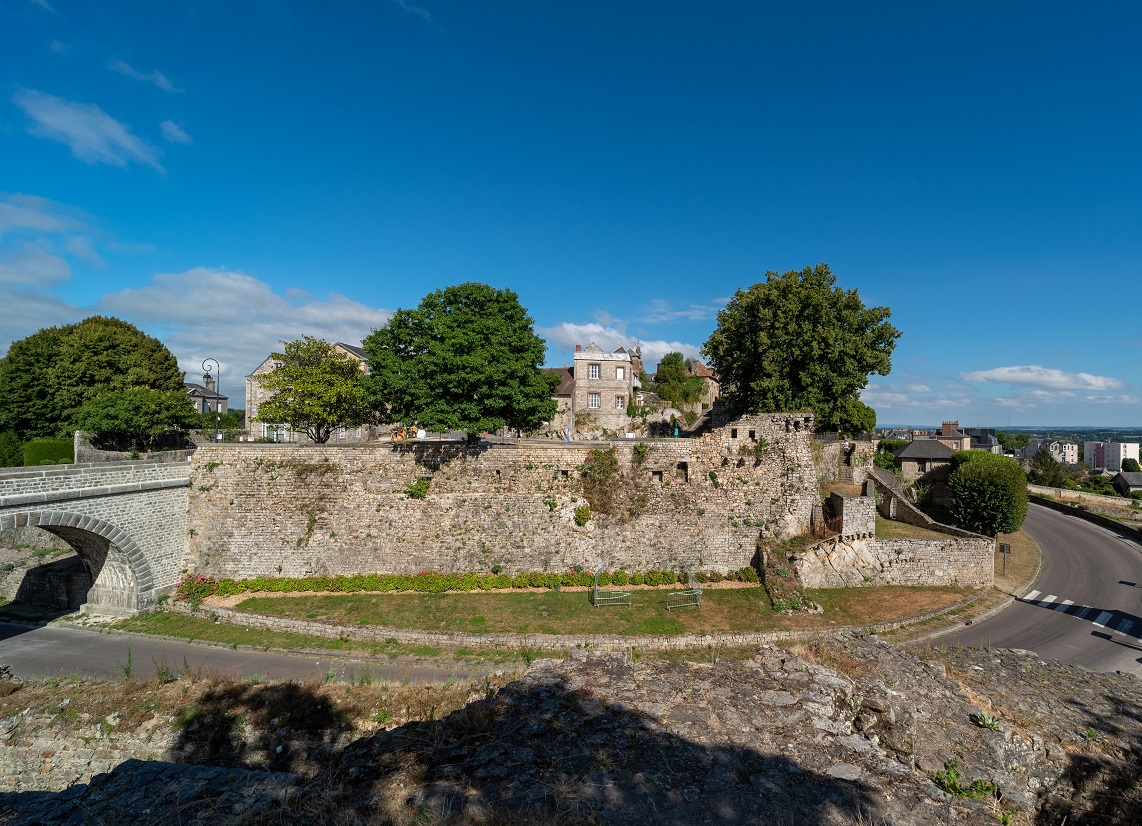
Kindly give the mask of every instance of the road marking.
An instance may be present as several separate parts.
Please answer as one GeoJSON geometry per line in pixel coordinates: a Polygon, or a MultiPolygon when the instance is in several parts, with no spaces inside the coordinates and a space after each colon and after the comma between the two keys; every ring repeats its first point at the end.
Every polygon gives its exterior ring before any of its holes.
{"type": "Polygon", "coordinates": [[[1056,605],[1053,610],[1060,611],[1066,611],[1068,607],[1069,607],[1075,603],[1071,600],[1064,600],[1064,601],[1056,605]]]}
{"type": "Polygon", "coordinates": [[[1092,609],[1091,607],[1087,606],[1083,606],[1079,612],[1075,615],[1080,619],[1085,619],[1092,609]]]}
{"type": "Polygon", "coordinates": [[[1128,635],[1134,624],[1132,620],[1124,620],[1115,632],[1124,635],[1128,635]]]}
{"type": "Polygon", "coordinates": [[[1034,590],[1025,595],[1024,600],[1029,602],[1033,602],[1039,596],[1040,592],[1038,590],[1034,590]]]}
{"type": "Polygon", "coordinates": [[[1055,601],[1057,597],[1054,595],[1050,595],[1039,601],[1039,605],[1046,605],[1055,601]]]}
{"type": "Polygon", "coordinates": [[[1106,622],[1112,617],[1112,613],[1104,611],[1100,613],[1093,623],[1097,627],[1102,628],[1106,628],[1106,622]]]}

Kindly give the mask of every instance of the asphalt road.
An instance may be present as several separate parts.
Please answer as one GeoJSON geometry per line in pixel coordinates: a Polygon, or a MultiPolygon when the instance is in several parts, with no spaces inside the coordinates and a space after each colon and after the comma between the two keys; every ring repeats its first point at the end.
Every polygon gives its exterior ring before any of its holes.
{"type": "Polygon", "coordinates": [[[123,678],[122,665],[126,663],[129,644],[133,676],[143,678],[153,674],[161,663],[178,674],[186,666],[195,669],[214,670],[242,678],[260,676],[271,679],[326,679],[331,671],[336,679],[363,675],[367,668],[375,681],[398,683],[443,683],[450,679],[480,678],[492,670],[478,667],[404,663],[368,658],[320,658],[308,655],[255,651],[199,645],[136,634],[107,634],[92,630],[56,625],[37,627],[0,621],[0,663],[10,666],[14,674],[22,678],[64,675],[75,673],[90,677],[123,678]]]}
{"type": "Polygon", "coordinates": [[[929,641],[931,645],[986,646],[1034,651],[1042,657],[1072,663],[1103,672],[1121,671],[1142,676],[1142,545],[1092,523],[1031,504],[1023,528],[1043,549],[1043,569],[1031,592],[990,619],[929,641]]]}

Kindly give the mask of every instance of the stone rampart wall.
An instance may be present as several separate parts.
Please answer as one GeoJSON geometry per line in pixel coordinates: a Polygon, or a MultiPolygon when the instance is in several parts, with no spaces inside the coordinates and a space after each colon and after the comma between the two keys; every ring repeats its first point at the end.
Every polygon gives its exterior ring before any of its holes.
{"type": "Polygon", "coordinates": [[[163,463],[134,461],[77,464],[6,469],[0,470],[0,500],[13,496],[80,489],[95,489],[117,485],[142,484],[158,481],[186,478],[189,471],[189,464],[185,459],[180,462],[163,463]]]}
{"type": "Polygon", "coordinates": [[[808,588],[829,588],[894,585],[907,586],[951,586],[978,587],[991,585],[994,574],[994,542],[986,537],[948,538],[907,538],[880,540],[863,538],[838,538],[818,544],[803,554],[796,563],[803,584],[808,588]]]}
{"type": "Polygon", "coordinates": [[[458,443],[377,444],[313,447],[267,444],[203,445],[194,455],[190,493],[188,569],[230,577],[370,572],[563,570],[573,566],[641,569],[682,565],[725,572],[751,563],[759,534],[782,538],[805,529],[818,492],[805,417],[770,414],[738,420],[698,438],[614,442],[624,479],[619,496],[636,515],[627,520],[595,515],[585,526],[576,524],[575,510],[585,504],[580,467],[597,444],[537,443],[470,446],[458,443]],[[409,498],[408,487],[422,478],[430,483],[424,499],[409,498]]]}

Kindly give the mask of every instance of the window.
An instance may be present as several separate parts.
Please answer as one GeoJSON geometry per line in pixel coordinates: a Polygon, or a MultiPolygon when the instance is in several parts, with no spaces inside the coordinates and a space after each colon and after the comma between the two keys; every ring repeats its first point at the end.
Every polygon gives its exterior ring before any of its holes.
{"type": "Polygon", "coordinates": [[[625,397],[621,395],[616,395],[616,403],[615,405],[616,409],[621,410],[625,409],[625,397]]]}
{"type": "Polygon", "coordinates": [[[596,363],[593,363],[588,365],[588,379],[600,379],[601,375],[601,369],[600,365],[596,363]]]}
{"type": "Polygon", "coordinates": [[[588,408],[593,409],[598,409],[600,406],[600,393],[588,393],[588,408]]]}
{"type": "Polygon", "coordinates": [[[616,368],[616,380],[620,381],[625,380],[625,367],[620,366],[616,368]]]}
{"type": "Polygon", "coordinates": [[[731,439],[737,439],[738,437],[738,432],[736,428],[732,428],[734,429],[731,429],[731,439]]]}

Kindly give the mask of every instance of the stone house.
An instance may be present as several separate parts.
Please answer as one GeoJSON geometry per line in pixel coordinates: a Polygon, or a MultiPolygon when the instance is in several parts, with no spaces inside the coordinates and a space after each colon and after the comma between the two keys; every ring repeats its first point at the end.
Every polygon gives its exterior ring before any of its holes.
{"type": "Polygon", "coordinates": [[[577,429],[605,429],[617,432],[625,431],[630,422],[627,407],[634,397],[636,385],[634,371],[636,357],[641,368],[641,352],[618,348],[615,352],[607,353],[593,342],[585,348],[576,344],[573,371],[573,413],[578,423],[577,429]]]}
{"type": "MultiPolygon", "coordinates": [[[[281,442],[291,442],[306,441],[306,434],[294,432],[285,423],[273,423],[257,421],[259,405],[274,395],[259,384],[258,378],[269,373],[282,364],[271,355],[264,360],[253,372],[246,377],[246,420],[249,434],[253,438],[281,442]]],[[[337,341],[333,346],[334,351],[357,362],[363,372],[368,373],[367,356],[363,348],[337,341]]],[[[350,429],[340,428],[332,435],[331,440],[351,441],[372,439],[376,436],[375,428],[369,426],[350,429]]]]}
{"type": "Polygon", "coordinates": [[[716,372],[697,358],[690,358],[687,364],[688,371],[691,376],[697,376],[705,379],[705,392],[700,401],[703,409],[711,408],[720,396],[720,383],[716,372]]]}
{"type": "Polygon", "coordinates": [[[1124,496],[1130,496],[1137,492],[1142,492],[1142,473],[1136,472],[1123,472],[1119,471],[1111,480],[1112,484],[1119,493],[1124,496]]]}
{"type": "Polygon", "coordinates": [[[972,440],[970,435],[960,428],[958,421],[943,421],[940,433],[935,436],[935,440],[949,447],[954,451],[971,449],[972,440]]]}
{"type": "Polygon", "coordinates": [[[203,376],[203,384],[184,382],[187,395],[191,400],[197,414],[213,412],[226,413],[228,408],[228,397],[219,393],[216,388],[215,378],[209,372],[203,376]]]}
{"type": "Polygon", "coordinates": [[[913,482],[930,483],[943,480],[950,470],[952,456],[956,451],[939,440],[931,439],[917,439],[896,451],[894,455],[900,463],[902,474],[905,479],[913,482]]]}
{"type": "Polygon", "coordinates": [[[1046,450],[1056,461],[1066,464],[1078,464],[1078,443],[1069,441],[1070,440],[1035,438],[1030,440],[1028,444],[1023,450],[1023,458],[1031,460],[1040,449],[1046,450]]]}

